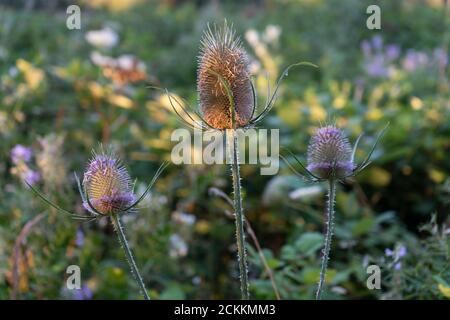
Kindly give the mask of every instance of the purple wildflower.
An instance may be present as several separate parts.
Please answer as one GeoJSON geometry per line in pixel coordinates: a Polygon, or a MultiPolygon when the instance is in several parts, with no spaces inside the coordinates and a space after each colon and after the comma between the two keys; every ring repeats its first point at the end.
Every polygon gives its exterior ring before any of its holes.
{"type": "Polygon", "coordinates": [[[31,160],[32,156],[32,150],[30,147],[26,147],[20,144],[18,144],[13,148],[11,150],[11,159],[14,164],[18,164],[20,162],[28,162],[31,160]]]}
{"type": "Polygon", "coordinates": [[[403,67],[406,71],[411,72],[412,72],[425,66],[428,62],[428,57],[425,53],[417,51],[413,49],[409,49],[411,50],[408,50],[406,56],[403,61],[403,67]]]}
{"type": "MultiPolygon", "coordinates": [[[[86,194],[94,209],[100,213],[106,215],[120,212],[131,206],[135,199],[132,187],[131,179],[126,169],[117,158],[111,155],[102,154],[96,156],[90,161],[84,174],[83,185],[86,194]]],[[[83,205],[88,211],[93,211],[85,199],[83,205]]]]}
{"type": "Polygon", "coordinates": [[[392,250],[388,248],[385,249],[385,255],[389,257],[392,257],[393,262],[392,262],[394,270],[401,270],[402,266],[402,264],[401,259],[407,255],[407,248],[403,245],[399,245],[401,246],[397,246],[394,250],[392,250]]]}
{"type": "Polygon", "coordinates": [[[392,60],[393,60],[397,59],[400,55],[400,48],[399,46],[394,44],[391,44],[386,47],[386,55],[387,59],[392,60]]]}
{"type": "Polygon", "coordinates": [[[385,255],[388,256],[393,256],[394,254],[394,253],[391,249],[387,248],[385,250],[385,255]]]}
{"type": "Polygon", "coordinates": [[[352,161],[352,148],[347,138],[342,131],[334,126],[328,126],[318,129],[316,133],[311,139],[308,149],[308,164],[307,169],[320,178],[327,179],[333,177],[339,179],[345,178],[351,174],[355,167],[352,161]]]}
{"type": "Polygon", "coordinates": [[[28,169],[23,173],[22,177],[28,184],[33,185],[40,181],[41,176],[40,175],[39,173],[30,169],[28,169]]]}
{"type": "Polygon", "coordinates": [[[383,45],[383,40],[381,36],[379,35],[377,35],[372,38],[373,49],[380,51],[382,49],[383,45]]]}
{"type": "Polygon", "coordinates": [[[371,55],[371,45],[369,41],[365,40],[363,40],[361,44],[361,49],[364,55],[367,56],[371,55]]]}
{"type": "Polygon", "coordinates": [[[79,289],[75,289],[73,293],[73,296],[74,300],[88,300],[92,299],[93,295],[93,293],[91,289],[85,284],[79,289]]]}
{"type": "Polygon", "coordinates": [[[397,250],[397,258],[399,259],[405,256],[406,256],[407,252],[407,248],[406,247],[402,245],[403,246],[400,246],[397,250]]]}
{"type": "Polygon", "coordinates": [[[375,77],[385,77],[388,75],[388,71],[385,65],[384,56],[381,54],[377,54],[376,56],[372,57],[372,59],[366,63],[365,68],[368,75],[375,77]]]}
{"type": "Polygon", "coordinates": [[[84,234],[82,230],[80,229],[78,229],[76,233],[75,243],[77,247],[82,247],[84,243],[84,234]]]}
{"type": "Polygon", "coordinates": [[[437,62],[438,65],[440,69],[445,69],[448,63],[448,56],[446,50],[442,48],[436,48],[434,52],[434,58],[437,62]]]}

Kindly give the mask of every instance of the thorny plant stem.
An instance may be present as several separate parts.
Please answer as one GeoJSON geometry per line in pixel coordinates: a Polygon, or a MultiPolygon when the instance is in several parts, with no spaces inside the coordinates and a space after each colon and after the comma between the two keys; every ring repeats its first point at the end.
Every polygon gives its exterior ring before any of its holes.
{"type": "Polygon", "coordinates": [[[335,181],[331,178],[329,181],[328,192],[327,213],[325,245],[324,246],[322,258],[322,262],[319,282],[316,294],[316,300],[320,300],[322,295],[323,288],[329,257],[334,226],[334,214],[335,194],[336,188],[335,181]]]}
{"type": "Polygon", "coordinates": [[[233,184],[233,195],[235,216],[236,232],[236,237],[238,253],[238,260],[240,276],[241,292],[242,300],[249,300],[249,293],[247,259],[245,245],[244,222],[245,220],[243,212],[240,179],[238,148],[238,139],[235,129],[227,129],[227,143],[229,150],[229,155],[231,162],[231,168],[233,184]]]}
{"type": "Polygon", "coordinates": [[[142,278],[136,264],[127,240],[118,214],[113,214],[111,217],[114,228],[118,236],[119,241],[126,255],[128,263],[131,269],[133,275],[140,288],[140,290],[143,295],[145,300],[151,300],[147,292],[142,278]]]}

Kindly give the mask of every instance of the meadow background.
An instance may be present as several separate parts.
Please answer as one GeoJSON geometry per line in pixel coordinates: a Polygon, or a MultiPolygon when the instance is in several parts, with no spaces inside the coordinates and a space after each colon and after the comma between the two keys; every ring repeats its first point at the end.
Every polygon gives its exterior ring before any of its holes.
{"type": "MultiPolygon", "coordinates": [[[[64,207],[82,214],[81,200],[77,192],[72,172],[82,173],[91,151],[101,142],[115,146],[142,191],[162,161],[170,159],[172,130],[184,126],[177,120],[166,97],[148,86],[163,86],[197,106],[196,73],[199,42],[206,23],[232,21],[248,52],[261,105],[267,92],[266,73],[272,86],[285,66],[302,60],[317,64],[320,68],[294,68],[284,81],[275,107],[262,126],[280,129],[281,143],[304,159],[308,141],[318,124],[331,120],[346,131],[353,143],[361,132],[367,133],[357,156],[361,160],[379,131],[390,121],[390,127],[374,154],[374,163],[355,179],[338,187],[335,240],[332,247],[325,299],[441,299],[450,298],[450,101],[448,56],[450,36],[449,8],[445,9],[445,1],[276,0],[242,1],[144,1],[136,0],[48,1],[0,0],[0,299],[136,299],[141,298],[108,220],[82,224],[45,206],[23,183],[24,177],[64,207]],[[75,263],[82,270],[82,290],[69,291],[65,288],[66,268],[75,263]],[[366,289],[366,266],[377,263],[382,269],[382,290],[366,289]],[[377,3],[382,9],[382,30],[366,29],[366,7],[377,3]],[[81,30],[66,29],[66,7],[76,2],[81,8],[81,30]]],[[[227,216],[228,204],[212,194],[211,187],[231,194],[230,170],[225,165],[205,166],[169,166],[139,213],[124,218],[128,236],[152,299],[198,299],[239,298],[239,284],[235,253],[234,221],[227,216]]],[[[276,298],[261,253],[272,271],[282,299],[312,299],[320,267],[325,186],[306,184],[282,164],[278,176],[259,176],[259,166],[243,165],[244,210],[260,244],[260,251],[249,236],[251,298],[276,298]]]]}

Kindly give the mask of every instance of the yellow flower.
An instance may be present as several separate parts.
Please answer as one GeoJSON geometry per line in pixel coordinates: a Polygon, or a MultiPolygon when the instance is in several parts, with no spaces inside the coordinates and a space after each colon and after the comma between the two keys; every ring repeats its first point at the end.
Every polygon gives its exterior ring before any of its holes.
{"type": "Polygon", "coordinates": [[[450,287],[445,286],[441,284],[438,284],[438,288],[439,290],[442,294],[443,295],[447,298],[450,298],[450,287]]]}
{"type": "Polygon", "coordinates": [[[15,62],[17,67],[24,75],[25,80],[29,88],[33,90],[37,89],[41,84],[44,80],[45,75],[43,71],[42,70],[35,67],[30,63],[23,59],[19,59],[15,62]]]}

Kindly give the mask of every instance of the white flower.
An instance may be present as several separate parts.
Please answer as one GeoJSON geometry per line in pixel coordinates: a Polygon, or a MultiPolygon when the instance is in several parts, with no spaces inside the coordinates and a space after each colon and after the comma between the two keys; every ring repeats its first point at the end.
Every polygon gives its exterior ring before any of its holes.
{"type": "Polygon", "coordinates": [[[259,42],[259,36],[257,31],[253,29],[248,29],[245,34],[245,38],[250,45],[253,46],[257,46],[259,42]]]}
{"type": "Polygon", "coordinates": [[[261,63],[259,61],[255,60],[254,60],[250,63],[249,70],[252,75],[254,75],[258,74],[261,70],[261,63]]]}
{"type": "Polygon", "coordinates": [[[268,43],[276,43],[278,40],[281,33],[281,27],[277,25],[268,25],[266,28],[264,36],[264,40],[268,43]]]}
{"type": "Polygon", "coordinates": [[[303,198],[307,198],[316,196],[322,192],[322,188],[319,186],[307,186],[309,187],[305,187],[299,188],[293,191],[289,194],[289,198],[295,200],[303,198]]]}
{"type": "Polygon", "coordinates": [[[195,223],[196,219],[196,218],[194,215],[186,213],[180,212],[174,212],[172,215],[172,219],[177,223],[188,225],[192,225],[195,223]]]}
{"type": "Polygon", "coordinates": [[[115,60],[111,57],[103,55],[100,53],[95,51],[91,53],[90,57],[93,63],[98,66],[103,67],[107,66],[111,66],[115,65],[115,60]]]}
{"type": "Polygon", "coordinates": [[[85,36],[86,40],[92,45],[102,48],[111,48],[118,44],[119,39],[118,35],[115,31],[108,27],[107,27],[100,30],[95,30],[87,32],[85,36]]]}
{"type": "Polygon", "coordinates": [[[138,60],[135,56],[129,54],[125,54],[120,56],[119,56],[116,61],[117,61],[118,67],[123,70],[130,71],[135,69],[135,68],[139,70],[145,70],[145,64],[138,60]]]}
{"type": "Polygon", "coordinates": [[[98,66],[102,67],[106,67],[117,68],[126,71],[131,71],[136,69],[144,72],[146,68],[144,63],[136,58],[135,56],[129,54],[125,54],[120,56],[116,58],[113,58],[109,56],[103,55],[101,53],[94,51],[96,52],[92,52],[90,57],[93,63],[98,66]]]}
{"type": "Polygon", "coordinates": [[[169,253],[172,258],[174,258],[183,257],[187,255],[188,251],[188,246],[181,236],[178,234],[175,234],[171,235],[169,240],[170,244],[170,249],[169,253]]]}

